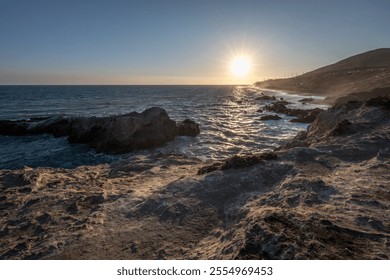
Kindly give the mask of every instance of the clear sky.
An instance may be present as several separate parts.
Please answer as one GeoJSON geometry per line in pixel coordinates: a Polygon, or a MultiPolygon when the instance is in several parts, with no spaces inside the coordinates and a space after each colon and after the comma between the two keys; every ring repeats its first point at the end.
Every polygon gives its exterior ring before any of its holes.
{"type": "Polygon", "coordinates": [[[270,77],[280,77],[311,70],[364,51],[390,46],[390,0],[329,0],[325,1],[307,0],[240,0],[236,1],[222,0],[155,0],[0,0],[0,84],[237,84],[250,83],[270,77]],[[252,61],[251,72],[246,77],[234,77],[229,70],[229,64],[233,56],[240,54],[248,55],[252,61]]]}

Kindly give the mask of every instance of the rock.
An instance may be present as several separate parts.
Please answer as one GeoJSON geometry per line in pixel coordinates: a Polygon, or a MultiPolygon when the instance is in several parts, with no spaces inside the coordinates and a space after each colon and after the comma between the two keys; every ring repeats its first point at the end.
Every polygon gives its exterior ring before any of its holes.
{"type": "Polygon", "coordinates": [[[35,122],[32,121],[29,125],[27,129],[27,132],[33,134],[39,134],[48,133],[54,135],[55,137],[59,137],[64,136],[69,134],[71,127],[71,121],[70,117],[63,115],[58,115],[56,116],[50,117],[46,119],[41,121],[35,122]]]}
{"type": "Polygon", "coordinates": [[[197,174],[199,175],[209,173],[213,171],[220,170],[236,169],[241,168],[248,167],[257,164],[266,160],[273,160],[277,159],[277,154],[273,152],[267,152],[253,155],[243,156],[236,155],[232,157],[227,159],[223,162],[219,163],[215,163],[211,165],[205,166],[199,169],[197,174]]]}
{"type": "Polygon", "coordinates": [[[318,108],[314,108],[316,109],[307,110],[303,110],[302,115],[298,118],[290,120],[290,122],[308,123],[312,123],[316,118],[323,110],[318,108]]]}
{"type": "Polygon", "coordinates": [[[79,208],[77,204],[77,202],[75,202],[71,203],[67,208],[66,211],[70,214],[77,214],[79,212],[79,208]]]}
{"type": "Polygon", "coordinates": [[[276,99],[276,97],[275,96],[261,95],[263,96],[256,97],[255,100],[271,101],[275,101],[276,99]]]}
{"type": "Polygon", "coordinates": [[[259,119],[262,120],[278,120],[283,119],[277,115],[266,115],[264,116],[263,116],[259,119]]]}
{"type": "Polygon", "coordinates": [[[71,143],[82,143],[87,144],[98,151],[112,153],[124,153],[139,149],[145,149],[163,145],[169,141],[174,140],[177,135],[184,136],[197,136],[200,132],[199,126],[193,121],[188,119],[184,121],[177,127],[175,121],[171,120],[165,110],[157,107],[153,107],[141,113],[134,112],[124,115],[105,117],[78,117],[72,118],[62,115],[55,116],[48,118],[16,121],[0,120],[0,135],[14,135],[16,136],[47,133],[58,137],[68,135],[68,141],[71,143]]]}
{"type": "Polygon", "coordinates": [[[331,136],[338,136],[350,134],[355,132],[352,127],[352,123],[351,122],[347,120],[344,120],[342,121],[336,125],[330,133],[331,136]]]}
{"type": "Polygon", "coordinates": [[[262,113],[264,111],[261,109],[259,109],[255,112],[262,113]]]}
{"type": "Polygon", "coordinates": [[[200,134],[200,132],[199,125],[194,122],[193,120],[187,119],[185,120],[179,124],[177,135],[182,136],[195,136],[199,134],[200,134]]]}
{"type": "Polygon", "coordinates": [[[89,200],[91,204],[102,204],[105,200],[104,195],[102,194],[99,194],[92,196],[87,199],[89,200]]]}
{"type": "Polygon", "coordinates": [[[70,130],[71,121],[69,117],[63,115],[53,116],[53,117],[25,120],[16,121],[0,120],[0,135],[12,135],[16,136],[27,135],[42,134],[46,133],[51,134],[57,137],[64,136],[68,134],[70,130]]]}
{"type": "Polygon", "coordinates": [[[316,118],[323,110],[318,108],[310,109],[306,110],[300,109],[291,109],[286,107],[286,101],[278,101],[272,104],[268,105],[264,107],[266,110],[278,113],[282,113],[287,115],[290,116],[294,116],[298,118],[290,121],[294,122],[298,122],[307,123],[313,122],[316,118]]]}
{"type": "Polygon", "coordinates": [[[114,153],[125,153],[137,149],[144,149],[152,147],[160,146],[174,139],[177,134],[177,130],[176,123],[170,119],[165,110],[157,107],[153,107],[141,113],[133,112],[129,114],[119,116],[95,118],[97,117],[88,118],[82,117],[73,119],[71,132],[68,139],[70,143],[86,143],[98,151],[114,153]]]}
{"type": "Polygon", "coordinates": [[[313,98],[312,98],[304,98],[297,101],[304,103],[315,101],[314,100],[313,98]]]}

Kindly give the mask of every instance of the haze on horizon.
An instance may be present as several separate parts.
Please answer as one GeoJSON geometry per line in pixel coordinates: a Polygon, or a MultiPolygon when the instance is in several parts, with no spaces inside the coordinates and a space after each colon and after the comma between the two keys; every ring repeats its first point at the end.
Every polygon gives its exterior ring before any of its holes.
{"type": "Polygon", "coordinates": [[[316,1],[302,0],[291,1],[241,0],[188,1],[184,0],[158,1],[145,0],[141,1],[109,0],[80,1],[70,0],[0,0],[0,84],[6,85],[37,84],[247,84],[267,78],[289,76],[302,73],[337,61],[355,54],[378,48],[390,46],[389,28],[390,24],[390,0],[365,1],[361,0],[316,1]],[[232,75],[230,67],[233,58],[239,56],[250,57],[250,71],[243,75],[232,75]]]}

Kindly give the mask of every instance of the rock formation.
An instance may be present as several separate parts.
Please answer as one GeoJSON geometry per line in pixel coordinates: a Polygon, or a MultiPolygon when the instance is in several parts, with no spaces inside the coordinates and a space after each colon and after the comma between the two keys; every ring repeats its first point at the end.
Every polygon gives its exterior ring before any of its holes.
{"type": "Polygon", "coordinates": [[[270,120],[278,120],[282,119],[280,116],[276,115],[263,115],[265,116],[261,116],[260,119],[261,120],[265,121],[270,120]]]}
{"type": "Polygon", "coordinates": [[[195,136],[200,133],[199,126],[191,120],[186,120],[177,126],[175,121],[171,120],[165,110],[157,107],[153,107],[141,113],[134,112],[124,115],[105,117],[76,117],[72,118],[65,116],[57,116],[44,119],[37,119],[22,121],[0,121],[0,135],[24,135],[48,133],[58,137],[68,135],[68,141],[71,143],[84,143],[99,151],[111,153],[124,153],[139,149],[145,149],[163,145],[168,142],[174,140],[176,136],[195,136]]]}
{"type": "Polygon", "coordinates": [[[291,122],[311,123],[315,120],[319,113],[323,111],[322,109],[317,108],[305,110],[303,109],[295,109],[287,108],[286,105],[285,101],[277,101],[277,102],[265,106],[264,109],[274,112],[279,113],[285,114],[289,116],[294,116],[298,118],[291,120],[291,122]]]}

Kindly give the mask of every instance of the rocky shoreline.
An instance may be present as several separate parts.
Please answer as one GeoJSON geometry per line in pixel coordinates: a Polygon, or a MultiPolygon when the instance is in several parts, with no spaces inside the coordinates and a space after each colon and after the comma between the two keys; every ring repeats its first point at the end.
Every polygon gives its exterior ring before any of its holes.
{"type": "Polygon", "coordinates": [[[141,113],[134,112],[122,115],[106,117],[71,117],[62,115],[39,119],[14,121],[0,120],[0,135],[13,135],[17,136],[43,134],[51,134],[56,137],[68,136],[68,142],[73,143],[82,143],[87,144],[98,151],[109,153],[125,153],[140,149],[146,149],[161,146],[170,141],[174,140],[176,136],[197,136],[200,132],[199,125],[191,120],[187,119],[177,125],[175,121],[171,120],[164,109],[157,107],[152,107],[141,113]]]}
{"type": "Polygon", "coordinates": [[[74,169],[30,168],[15,170],[0,170],[0,238],[0,259],[390,259],[390,177],[388,173],[390,165],[390,115],[389,102],[390,90],[386,89],[379,97],[371,98],[371,93],[364,94],[357,99],[338,103],[326,111],[320,112],[306,131],[297,135],[291,142],[271,153],[232,158],[225,161],[206,164],[200,161],[183,157],[162,155],[136,156],[129,160],[109,165],[83,166],[74,169]]]}

